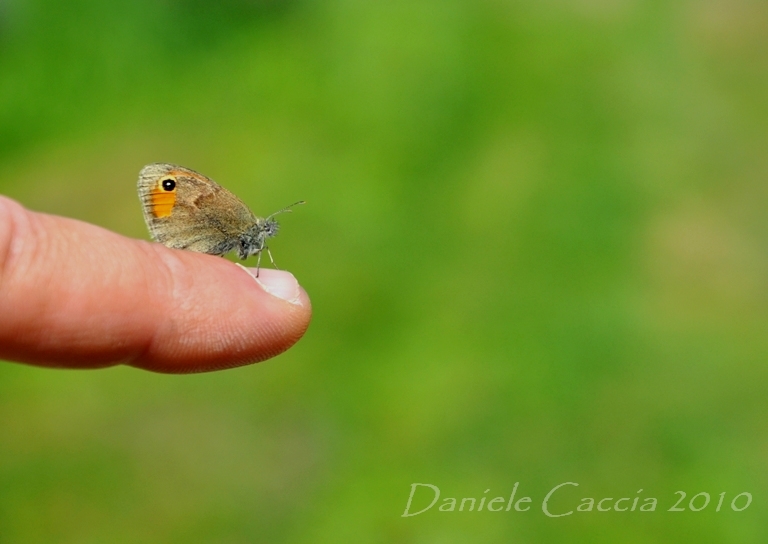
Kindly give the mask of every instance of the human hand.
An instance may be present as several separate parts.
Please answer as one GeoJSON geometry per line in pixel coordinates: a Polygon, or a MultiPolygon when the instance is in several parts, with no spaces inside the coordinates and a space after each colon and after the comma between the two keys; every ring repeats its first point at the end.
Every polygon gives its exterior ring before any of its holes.
{"type": "Polygon", "coordinates": [[[219,257],[167,248],[159,244],[127,238],[94,225],[67,218],[28,211],[14,201],[0,196],[0,358],[51,367],[98,368],[122,363],[156,372],[183,373],[217,370],[261,361],[287,350],[305,333],[311,317],[310,299],[289,272],[261,268],[258,280],[244,268],[219,257]]]}

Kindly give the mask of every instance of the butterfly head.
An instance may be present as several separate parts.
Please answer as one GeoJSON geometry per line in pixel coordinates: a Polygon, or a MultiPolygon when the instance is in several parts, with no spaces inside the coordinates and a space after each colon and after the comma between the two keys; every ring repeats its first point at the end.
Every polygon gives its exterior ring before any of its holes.
{"type": "Polygon", "coordinates": [[[277,221],[274,217],[279,214],[289,212],[293,206],[304,203],[304,201],[299,201],[276,212],[265,218],[257,218],[256,222],[244,233],[241,235],[238,250],[238,255],[241,259],[245,259],[249,256],[258,254],[266,248],[266,240],[277,235],[279,231],[279,225],[277,221]]]}

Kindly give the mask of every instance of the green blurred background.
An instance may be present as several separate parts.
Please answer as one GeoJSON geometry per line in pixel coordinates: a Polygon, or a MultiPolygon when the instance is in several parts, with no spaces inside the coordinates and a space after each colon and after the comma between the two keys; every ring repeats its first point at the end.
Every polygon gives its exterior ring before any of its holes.
{"type": "Polygon", "coordinates": [[[643,1],[636,0],[462,1],[71,0],[0,0],[0,191],[33,209],[79,218],[133,237],[147,238],[135,187],[138,170],[149,161],[175,162],[199,170],[232,189],[262,216],[300,198],[309,203],[284,219],[282,235],[271,245],[278,264],[294,272],[312,297],[315,318],[305,338],[292,351],[259,365],[195,376],[164,376],[124,367],[88,372],[0,364],[0,542],[195,542],[341,542],[414,543],[527,542],[720,543],[767,542],[768,430],[768,4],[759,0],[643,1]],[[451,497],[508,496],[515,481],[534,500],[531,512],[429,512],[401,518],[412,482],[432,483],[451,497]],[[658,497],[657,512],[589,512],[551,520],[540,511],[547,490],[567,480],[581,484],[560,494],[554,509],[572,508],[586,497],[658,497]],[[712,494],[713,504],[700,512],[667,512],[679,491],[712,494]],[[737,514],[727,504],[744,490],[755,496],[751,507],[737,514]],[[720,492],[727,492],[724,509],[713,511],[720,492]]]}

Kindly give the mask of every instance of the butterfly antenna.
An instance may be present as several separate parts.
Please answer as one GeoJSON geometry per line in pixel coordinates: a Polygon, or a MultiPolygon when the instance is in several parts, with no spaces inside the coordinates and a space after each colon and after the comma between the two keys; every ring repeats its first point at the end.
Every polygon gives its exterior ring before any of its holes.
{"type": "Polygon", "coordinates": [[[300,205],[305,203],[306,202],[302,200],[294,203],[288,206],[287,206],[280,210],[270,215],[266,218],[267,220],[279,214],[283,213],[292,212],[291,208],[297,205],[300,205]]]}

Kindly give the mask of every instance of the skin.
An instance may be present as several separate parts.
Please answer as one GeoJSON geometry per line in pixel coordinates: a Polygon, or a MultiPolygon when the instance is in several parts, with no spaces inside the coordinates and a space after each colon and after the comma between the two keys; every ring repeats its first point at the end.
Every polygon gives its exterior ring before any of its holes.
{"type": "Polygon", "coordinates": [[[283,352],[299,340],[309,325],[312,309],[307,295],[290,273],[262,268],[257,281],[254,272],[219,257],[167,248],[159,244],[132,239],[80,221],[29,211],[14,201],[0,196],[0,358],[48,367],[95,368],[124,364],[156,372],[185,373],[217,370],[261,361],[283,352]]]}

